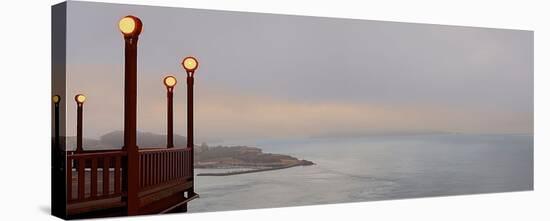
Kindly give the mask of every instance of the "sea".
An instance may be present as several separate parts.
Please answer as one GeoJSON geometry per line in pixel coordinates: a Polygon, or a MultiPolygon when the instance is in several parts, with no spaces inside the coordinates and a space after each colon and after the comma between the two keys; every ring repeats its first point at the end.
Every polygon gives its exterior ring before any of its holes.
{"type": "MultiPolygon", "coordinates": [[[[189,212],[206,212],[327,204],[458,195],[533,190],[533,135],[517,134],[498,135],[490,134],[430,134],[428,135],[387,135],[346,138],[318,138],[239,141],[229,141],[218,144],[225,145],[229,144],[261,147],[265,152],[285,154],[315,162],[314,166],[302,166],[279,170],[230,176],[196,176],[195,181],[195,190],[201,197],[189,203],[189,212]]],[[[214,169],[196,169],[195,174],[206,172],[221,172],[214,169]]]]}

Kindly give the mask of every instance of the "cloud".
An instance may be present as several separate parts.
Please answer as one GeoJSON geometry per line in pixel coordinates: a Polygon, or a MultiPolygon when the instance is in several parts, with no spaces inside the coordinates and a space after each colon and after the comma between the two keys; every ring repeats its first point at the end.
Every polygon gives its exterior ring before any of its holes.
{"type": "MultiPolygon", "coordinates": [[[[214,139],[259,139],[266,138],[324,136],[348,134],[362,134],[404,132],[435,132],[496,133],[533,133],[533,119],[532,112],[503,109],[498,106],[491,108],[484,106],[461,106],[433,103],[395,102],[377,103],[342,101],[331,99],[310,101],[306,98],[273,96],[255,93],[221,84],[202,81],[195,89],[195,130],[197,138],[214,139]]],[[[84,132],[85,137],[97,137],[114,130],[123,130],[123,98],[122,75],[119,67],[107,65],[73,65],[68,68],[70,74],[78,73],[77,77],[71,77],[68,89],[69,94],[84,93],[89,97],[85,105],[84,132]],[[106,76],[109,80],[102,79],[106,76]]],[[[164,134],[166,130],[166,92],[161,82],[163,75],[143,71],[139,86],[138,111],[138,130],[164,134]]],[[[180,81],[175,90],[175,133],[184,135],[186,131],[186,100],[185,85],[180,81]]],[[[74,135],[76,115],[71,96],[69,96],[67,129],[69,135],[74,135]]]]}
{"type": "Polygon", "coordinates": [[[210,91],[202,95],[196,106],[197,130],[203,134],[217,134],[222,137],[236,137],[261,138],[299,136],[309,136],[339,134],[365,134],[385,132],[429,132],[433,131],[446,132],[489,133],[532,133],[532,122],[531,113],[478,110],[471,108],[458,108],[434,105],[392,105],[334,102],[299,102],[252,95],[220,90],[210,91]]]}

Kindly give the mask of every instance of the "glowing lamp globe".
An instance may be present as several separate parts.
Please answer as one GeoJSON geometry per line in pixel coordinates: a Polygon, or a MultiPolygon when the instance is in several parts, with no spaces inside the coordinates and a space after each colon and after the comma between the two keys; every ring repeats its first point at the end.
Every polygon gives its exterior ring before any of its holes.
{"type": "Polygon", "coordinates": [[[182,65],[187,72],[189,73],[193,73],[198,67],[198,60],[197,62],[196,58],[190,56],[190,57],[183,58],[182,65]]]}
{"type": "Polygon", "coordinates": [[[126,36],[136,36],[140,34],[142,30],[142,24],[140,19],[134,16],[128,15],[130,16],[126,16],[121,19],[120,20],[118,24],[119,30],[126,36]]]}
{"type": "Polygon", "coordinates": [[[168,76],[164,78],[164,83],[166,87],[170,88],[174,87],[177,83],[177,81],[175,77],[173,76],[168,76]]]}
{"type": "Polygon", "coordinates": [[[55,95],[52,97],[52,101],[56,104],[58,104],[60,101],[60,96],[59,95],[55,95]]]}
{"type": "Polygon", "coordinates": [[[84,103],[86,99],[86,96],[82,94],[79,94],[75,96],[75,101],[80,104],[84,103]]]}

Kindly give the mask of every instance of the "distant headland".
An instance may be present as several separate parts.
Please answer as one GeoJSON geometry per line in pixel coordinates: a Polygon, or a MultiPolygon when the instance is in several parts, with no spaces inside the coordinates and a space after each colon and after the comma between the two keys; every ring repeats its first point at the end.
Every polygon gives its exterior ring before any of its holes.
{"type": "Polygon", "coordinates": [[[196,176],[225,176],[267,171],[283,169],[299,166],[305,166],[314,165],[314,163],[310,161],[297,159],[297,158],[287,155],[280,154],[264,153],[260,148],[243,146],[232,146],[228,147],[224,146],[209,147],[205,144],[196,147],[195,152],[196,159],[195,168],[212,169],[240,169],[234,171],[215,173],[200,173],[196,176]],[[242,170],[244,168],[247,170],[242,170]]]}

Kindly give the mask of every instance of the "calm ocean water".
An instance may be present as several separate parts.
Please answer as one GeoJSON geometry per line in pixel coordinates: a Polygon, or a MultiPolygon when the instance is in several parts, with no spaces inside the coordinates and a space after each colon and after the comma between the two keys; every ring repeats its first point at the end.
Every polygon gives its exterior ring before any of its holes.
{"type": "MultiPolygon", "coordinates": [[[[189,204],[189,212],[201,212],[308,205],[439,196],[529,190],[533,190],[533,135],[455,135],[445,134],[439,135],[388,136],[358,138],[312,139],[273,141],[255,141],[251,143],[232,143],[260,147],[266,152],[289,154],[296,157],[313,161],[317,165],[264,172],[221,177],[209,177],[201,176],[196,178],[196,190],[201,197],[189,204]]],[[[197,169],[196,173],[210,171],[197,169]]]]}

